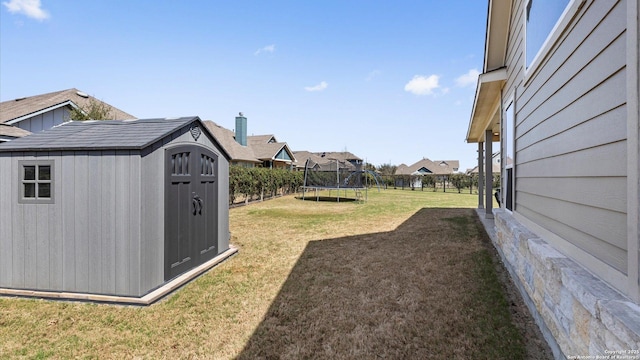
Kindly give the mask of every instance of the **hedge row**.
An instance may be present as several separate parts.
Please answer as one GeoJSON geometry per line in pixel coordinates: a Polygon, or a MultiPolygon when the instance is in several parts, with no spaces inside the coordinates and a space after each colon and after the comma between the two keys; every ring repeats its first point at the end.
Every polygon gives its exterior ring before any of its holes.
{"type": "Polygon", "coordinates": [[[269,197],[294,193],[303,185],[303,172],[298,172],[282,169],[258,168],[259,167],[249,168],[233,165],[229,168],[229,200],[230,204],[234,203],[241,195],[246,203],[254,199],[262,199],[266,196],[269,197]]]}
{"type": "MultiPolygon", "coordinates": [[[[445,175],[424,174],[426,175],[390,175],[382,176],[386,186],[400,187],[404,188],[406,187],[415,190],[416,184],[420,184],[419,188],[433,188],[434,191],[441,187],[446,193],[447,188],[455,188],[459,193],[467,187],[471,193],[473,188],[478,188],[478,174],[468,175],[460,173],[445,175]]],[[[494,189],[500,187],[500,174],[493,174],[493,183],[492,185],[494,189]]]]}

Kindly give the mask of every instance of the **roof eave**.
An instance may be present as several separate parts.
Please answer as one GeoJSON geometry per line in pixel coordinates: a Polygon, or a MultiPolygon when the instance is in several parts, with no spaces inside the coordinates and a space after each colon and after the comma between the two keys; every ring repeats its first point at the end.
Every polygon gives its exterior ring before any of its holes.
{"type": "Polygon", "coordinates": [[[491,124],[493,115],[495,114],[496,103],[499,103],[502,88],[506,82],[507,78],[507,72],[505,67],[486,73],[482,74],[478,77],[478,82],[470,121],[466,139],[467,143],[475,143],[484,141],[484,132],[491,124]]]}
{"type": "Polygon", "coordinates": [[[12,125],[19,122],[32,117],[37,116],[50,111],[66,106],[70,106],[74,108],[79,108],[73,101],[67,100],[67,101],[51,106],[45,108],[25,115],[15,118],[5,122],[5,124],[12,125]]]}
{"type": "Polygon", "coordinates": [[[503,67],[506,63],[506,52],[509,33],[509,29],[512,1],[510,0],[489,0],[487,19],[487,24],[485,42],[485,51],[483,72],[488,72],[503,67]]]}

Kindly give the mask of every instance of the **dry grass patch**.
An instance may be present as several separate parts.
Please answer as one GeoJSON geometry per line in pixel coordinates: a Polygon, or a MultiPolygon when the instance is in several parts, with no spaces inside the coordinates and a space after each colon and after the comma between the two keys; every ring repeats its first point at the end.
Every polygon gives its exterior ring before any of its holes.
{"type": "Polygon", "coordinates": [[[388,190],[380,193],[370,191],[367,203],[317,203],[297,200],[291,196],[230,210],[232,242],[240,248],[239,254],[154,305],[147,307],[131,307],[9,298],[0,298],[0,359],[133,358],[157,359],[310,358],[510,358],[520,358],[522,338],[513,330],[501,285],[495,279],[491,258],[482,244],[472,210],[443,208],[470,208],[476,204],[476,195],[388,190]]]}
{"type": "Polygon", "coordinates": [[[484,245],[472,210],[456,209],[422,209],[394,230],[309,242],[259,327],[252,337],[240,358],[281,358],[285,359],[318,358],[344,359],[359,358],[412,358],[447,359],[498,358],[511,359],[524,357],[523,341],[511,322],[500,284],[495,277],[488,276],[493,270],[493,263],[484,245]],[[497,311],[492,310],[497,305],[502,308],[497,311]]]}

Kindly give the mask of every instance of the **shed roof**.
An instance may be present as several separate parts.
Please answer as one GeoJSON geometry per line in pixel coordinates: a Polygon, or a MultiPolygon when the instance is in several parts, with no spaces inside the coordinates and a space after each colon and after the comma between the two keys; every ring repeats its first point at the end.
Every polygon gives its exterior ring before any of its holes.
{"type": "MultiPolygon", "coordinates": [[[[203,130],[207,128],[196,115],[190,117],[145,119],[133,120],[113,120],[73,122],[64,123],[49,130],[37,133],[8,142],[0,144],[0,152],[15,151],[49,151],[72,150],[123,149],[142,149],[152,144],[156,141],[177,130],[194,122],[198,122],[203,130]]],[[[206,130],[216,142],[218,140],[206,130]]],[[[229,157],[221,146],[225,156],[229,157]]]]}

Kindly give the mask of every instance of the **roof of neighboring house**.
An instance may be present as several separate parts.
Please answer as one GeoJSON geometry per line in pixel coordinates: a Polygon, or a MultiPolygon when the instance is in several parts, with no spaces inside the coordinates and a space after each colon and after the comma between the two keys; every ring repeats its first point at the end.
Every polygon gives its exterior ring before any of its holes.
{"type": "Polygon", "coordinates": [[[111,114],[114,120],[136,119],[135,117],[121,110],[103,102],[74,88],[70,89],[6,101],[0,103],[0,123],[12,124],[36,115],[43,112],[66,106],[77,107],[85,107],[92,101],[105,105],[111,108],[111,114]]]}
{"type": "Polygon", "coordinates": [[[247,146],[240,145],[236,140],[234,132],[223,127],[208,119],[204,124],[219,140],[221,144],[230,155],[232,161],[240,161],[258,163],[270,160],[289,161],[275,158],[284,148],[292,159],[295,159],[293,153],[288,147],[287,143],[277,142],[274,135],[265,135],[247,136],[247,146]]]}
{"type": "Polygon", "coordinates": [[[14,126],[2,123],[0,123],[0,137],[20,138],[28,135],[32,133],[28,131],[14,126]]]}
{"type": "Polygon", "coordinates": [[[356,168],[349,162],[354,160],[357,161],[362,161],[362,159],[353,154],[349,152],[320,152],[298,151],[294,151],[297,160],[295,164],[297,167],[302,168],[304,167],[307,159],[309,159],[312,163],[308,166],[312,167],[316,164],[323,165],[336,160],[349,164],[344,166],[356,168]]]}
{"type": "Polygon", "coordinates": [[[222,146],[229,154],[234,161],[243,161],[247,162],[260,163],[261,161],[257,159],[251,147],[241,145],[236,141],[234,132],[223,127],[209,120],[203,122],[207,128],[219,141],[222,146]]]}
{"type": "MultiPolygon", "coordinates": [[[[143,149],[169,134],[194,122],[203,123],[197,116],[168,119],[163,118],[132,120],[110,120],[76,121],[67,122],[48,130],[37,133],[8,142],[0,144],[0,151],[36,151],[69,150],[122,149],[143,149]]],[[[225,151],[224,155],[229,157],[225,151]]]]}
{"type": "Polygon", "coordinates": [[[277,159],[276,156],[284,149],[288,153],[292,160],[292,162],[295,161],[294,153],[290,150],[286,142],[277,142],[274,135],[258,135],[254,136],[247,136],[247,140],[248,146],[252,148],[255,157],[261,160],[270,160],[289,161],[282,159],[277,159]]]}
{"type": "Polygon", "coordinates": [[[398,175],[411,175],[422,172],[421,169],[426,169],[426,173],[439,174],[451,174],[457,171],[459,164],[459,160],[439,160],[433,161],[427,158],[424,158],[409,166],[402,164],[397,167],[395,174],[398,175]]]}
{"type": "Polygon", "coordinates": [[[332,159],[343,161],[347,161],[354,160],[361,161],[363,160],[352,153],[351,153],[347,151],[342,151],[344,152],[316,152],[316,154],[323,158],[332,159]]]}
{"type": "Polygon", "coordinates": [[[266,135],[255,135],[247,136],[247,141],[248,145],[255,144],[273,143],[277,142],[277,141],[274,135],[268,134],[266,135]]]}
{"type": "MultiPolygon", "coordinates": [[[[501,171],[500,161],[501,157],[500,154],[502,154],[498,151],[499,152],[494,152],[492,155],[492,172],[495,173],[500,173],[501,171]]],[[[478,167],[479,166],[475,166],[475,167],[466,170],[466,174],[477,173],[479,172],[478,167]]],[[[507,165],[512,164],[513,160],[512,161],[511,157],[507,157],[506,162],[507,160],[507,165]]]]}
{"type": "MultiPolygon", "coordinates": [[[[501,168],[499,163],[492,162],[492,173],[499,173],[501,172],[501,168]]],[[[475,168],[467,169],[466,174],[479,173],[478,166],[473,167],[475,168]]]]}

